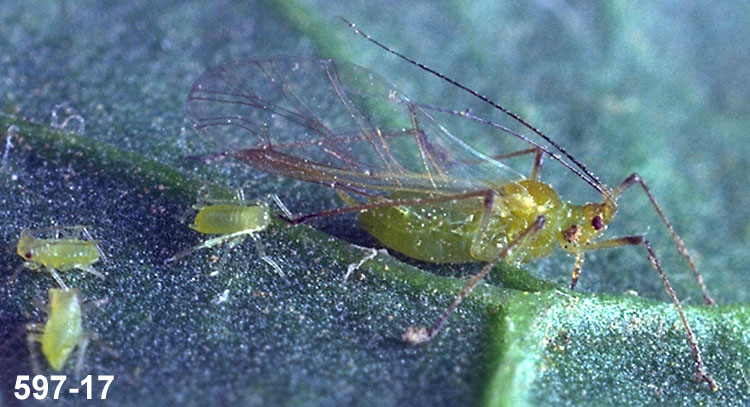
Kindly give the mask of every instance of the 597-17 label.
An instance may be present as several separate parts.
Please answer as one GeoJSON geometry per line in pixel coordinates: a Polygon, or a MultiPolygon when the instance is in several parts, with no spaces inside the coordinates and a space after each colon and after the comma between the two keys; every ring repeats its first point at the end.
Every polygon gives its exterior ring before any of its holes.
{"type": "Polygon", "coordinates": [[[114,379],[114,375],[98,375],[94,380],[94,376],[88,375],[79,383],[71,381],[70,386],[64,386],[67,380],[67,376],[63,375],[52,375],[49,377],[42,375],[31,376],[27,375],[18,375],[16,381],[14,394],[17,399],[22,400],[32,397],[38,400],[43,400],[49,398],[58,399],[61,393],[66,392],[70,394],[85,394],[86,399],[90,400],[97,394],[101,400],[107,399],[107,393],[110,385],[114,379]],[[101,389],[101,391],[95,394],[97,389],[101,389]]]}

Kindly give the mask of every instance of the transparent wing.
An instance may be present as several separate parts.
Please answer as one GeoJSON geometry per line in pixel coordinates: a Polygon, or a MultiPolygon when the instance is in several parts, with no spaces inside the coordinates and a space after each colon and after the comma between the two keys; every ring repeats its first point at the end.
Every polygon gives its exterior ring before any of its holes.
{"type": "Polygon", "coordinates": [[[197,80],[187,98],[186,109],[194,128],[221,151],[261,170],[303,180],[346,189],[368,195],[375,195],[394,190],[439,194],[448,194],[493,187],[522,176],[510,168],[484,155],[447,131],[427,112],[412,103],[385,79],[362,67],[327,59],[275,58],[240,61],[207,71],[197,80]]]}

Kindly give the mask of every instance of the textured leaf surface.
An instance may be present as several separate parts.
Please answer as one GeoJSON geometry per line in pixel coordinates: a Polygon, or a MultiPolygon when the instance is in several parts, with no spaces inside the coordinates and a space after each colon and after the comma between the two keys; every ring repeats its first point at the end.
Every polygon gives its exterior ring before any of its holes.
{"type": "MultiPolygon", "coordinates": [[[[22,262],[13,249],[20,230],[56,224],[89,226],[111,260],[96,267],[108,276],[105,282],[74,271],[63,276],[99,306],[87,307],[86,322],[99,338],[90,345],[84,374],[115,374],[108,405],[553,405],[747,405],[750,401],[750,311],[748,239],[748,100],[747,5],[629,2],[515,5],[496,2],[395,4],[313,2],[223,3],[207,8],[196,2],[133,2],[103,3],[11,2],[0,9],[0,147],[4,147],[6,128],[14,123],[19,129],[0,171],[0,260],[6,277],[22,262]],[[204,166],[184,158],[212,151],[187,125],[182,102],[203,70],[247,57],[294,55],[335,58],[360,64],[385,76],[413,100],[502,119],[449,86],[395,60],[355,36],[333,16],[345,16],[367,32],[486,93],[552,135],[612,186],[635,170],[645,177],[697,259],[719,308],[699,307],[700,293],[645,198],[632,190],[621,201],[622,214],[608,233],[612,236],[648,232],[685,304],[711,373],[723,388],[715,394],[693,380],[692,361],[679,321],[645,255],[634,248],[597,253],[588,257],[578,293],[564,290],[573,261],[562,254],[528,265],[529,272],[502,267],[470,297],[436,340],[424,347],[406,347],[398,338],[404,326],[433,321],[464,283],[459,277],[477,270],[477,266],[447,267],[412,262],[381,251],[343,282],[347,269],[370,253],[351,244],[374,245],[349,216],[288,229],[278,222],[261,235],[267,251],[289,274],[286,282],[259,260],[251,243],[235,248],[218,276],[210,276],[222,251],[196,253],[171,267],[162,260],[201,239],[180,218],[203,188],[228,197],[240,186],[253,198],[276,192],[294,212],[303,213],[340,204],[333,191],[251,171],[231,162],[204,166]],[[84,134],[73,134],[75,119],[61,132],[49,129],[50,113],[60,103],[58,124],[77,113],[85,119],[84,134]]],[[[0,280],[0,405],[14,405],[15,375],[31,373],[23,324],[44,319],[33,299],[44,299],[52,281],[46,274],[23,271],[16,281],[0,280]]],[[[586,185],[550,163],[541,174],[568,199],[578,202],[597,198],[586,185]]],[[[473,140],[490,155],[504,141],[480,127],[448,119],[449,130],[473,140]]],[[[59,405],[80,405],[82,398],[67,394],[59,405]]],[[[530,162],[508,164],[526,174],[530,162]]]]}

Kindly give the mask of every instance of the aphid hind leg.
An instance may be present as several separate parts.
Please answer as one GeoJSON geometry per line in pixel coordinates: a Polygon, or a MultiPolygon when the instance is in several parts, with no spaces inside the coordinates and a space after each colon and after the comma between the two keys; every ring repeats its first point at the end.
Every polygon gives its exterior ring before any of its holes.
{"type": "Polygon", "coordinates": [[[435,322],[431,328],[410,326],[406,328],[402,336],[402,340],[411,344],[416,345],[424,343],[430,340],[435,336],[451,314],[457,309],[462,302],[472,291],[475,287],[492,269],[497,264],[504,259],[514,250],[521,247],[544,227],[546,220],[545,216],[538,216],[534,222],[525,229],[498,254],[495,259],[484,266],[479,273],[472,277],[447,309],[443,313],[439,319],[435,322]]]}
{"type": "Polygon", "coordinates": [[[636,184],[640,185],[657,213],[666,227],[676,245],[679,252],[686,260],[698,284],[701,289],[704,301],[707,305],[711,305],[715,304],[715,300],[711,297],[705,284],[702,276],[699,272],[682,239],[678,236],[671,223],[666,216],[650,190],[643,179],[637,173],[633,173],[628,177],[615,189],[614,194],[615,200],[627,189],[636,184]]]}
{"type": "Polygon", "coordinates": [[[626,246],[641,246],[646,249],[649,261],[659,274],[667,292],[671,299],[678,313],[686,333],[687,340],[691,350],[696,367],[697,376],[699,380],[704,381],[708,384],[712,391],[718,391],[718,386],[709,374],[703,362],[699,345],[689,324],[680,302],[672,286],[663,270],[654,250],[649,241],[639,234],[635,236],[627,236],[594,243],[584,246],[583,250],[587,251],[608,248],[626,246]]]}

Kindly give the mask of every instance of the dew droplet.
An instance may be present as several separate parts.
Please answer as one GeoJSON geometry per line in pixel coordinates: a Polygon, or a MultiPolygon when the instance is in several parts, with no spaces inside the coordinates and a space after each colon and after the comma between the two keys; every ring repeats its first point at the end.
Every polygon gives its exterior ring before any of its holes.
{"type": "Polygon", "coordinates": [[[68,102],[63,102],[54,106],[51,112],[50,125],[53,128],[68,131],[77,134],[83,134],[85,131],[85,119],[80,115],[76,113],[74,109],[70,106],[68,102]]]}

